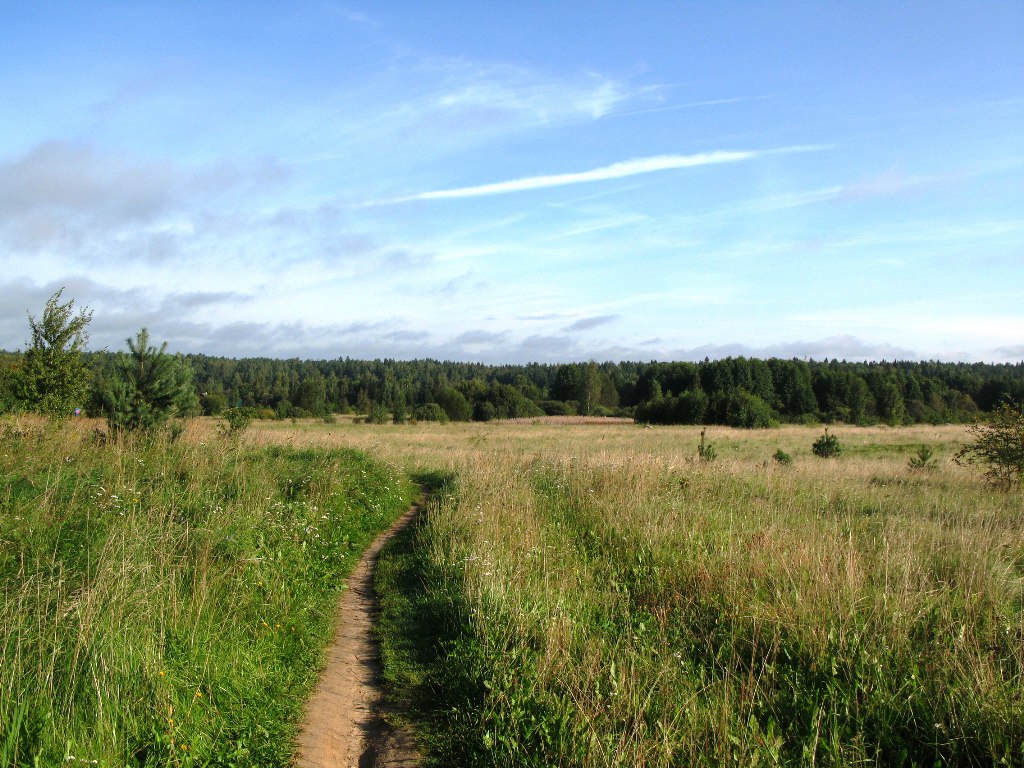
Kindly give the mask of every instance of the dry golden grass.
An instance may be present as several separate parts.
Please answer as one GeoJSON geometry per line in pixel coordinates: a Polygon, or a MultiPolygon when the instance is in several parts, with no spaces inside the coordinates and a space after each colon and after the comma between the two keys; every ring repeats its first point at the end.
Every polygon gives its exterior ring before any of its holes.
{"type": "Polygon", "coordinates": [[[725,764],[909,764],[908,760],[987,764],[1020,755],[1024,650],[1024,506],[1020,496],[994,493],[978,472],[950,460],[968,434],[963,426],[830,428],[844,446],[840,459],[819,459],[810,448],[824,428],[790,426],[762,431],[706,428],[719,457],[711,463],[696,460],[701,428],[539,423],[369,425],[346,423],[260,424],[248,438],[258,442],[356,446],[408,470],[439,468],[456,472],[459,492],[441,504],[423,538],[452,589],[465,598],[480,651],[460,662],[485,668],[489,685],[479,718],[494,764],[632,765],[725,764]],[[935,470],[912,470],[907,462],[923,444],[935,451],[935,470]],[[778,448],[794,458],[787,467],[771,458],[778,448]]]}

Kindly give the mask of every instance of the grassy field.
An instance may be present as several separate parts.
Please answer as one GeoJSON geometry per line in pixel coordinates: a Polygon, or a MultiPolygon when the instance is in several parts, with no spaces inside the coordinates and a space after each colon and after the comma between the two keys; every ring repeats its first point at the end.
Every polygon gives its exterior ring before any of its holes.
{"type": "Polygon", "coordinates": [[[432,764],[494,766],[1023,765],[1024,757],[1024,498],[987,487],[979,471],[950,461],[967,436],[964,427],[836,428],[844,454],[828,461],[811,454],[822,428],[794,427],[757,431],[707,428],[717,459],[697,461],[700,429],[615,423],[359,424],[340,417],[337,422],[258,422],[235,445],[218,436],[214,422],[197,420],[179,443],[100,447],[83,432],[4,422],[0,530],[0,644],[0,719],[9,725],[0,738],[0,763],[9,762],[15,739],[22,764],[98,760],[100,765],[266,765],[287,762],[289,730],[327,632],[338,571],[408,501],[412,474],[435,487],[427,512],[380,563],[386,674],[431,751],[432,764]],[[907,464],[923,444],[935,450],[935,468],[914,471],[907,464]],[[787,466],[772,458],[779,448],[793,458],[787,466]]]}
{"type": "Polygon", "coordinates": [[[179,441],[98,442],[89,423],[55,426],[40,421],[8,418],[0,422],[0,765],[179,766],[265,766],[290,764],[294,730],[333,628],[334,610],[343,580],[368,542],[403,512],[415,491],[404,475],[352,450],[307,450],[239,445],[218,435],[212,424],[195,424],[179,441]]]}
{"type": "Polygon", "coordinates": [[[406,468],[438,467],[451,475],[420,526],[387,560],[381,576],[394,599],[384,632],[392,637],[389,671],[414,717],[422,722],[437,765],[669,766],[674,765],[1024,765],[1024,506],[1020,493],[1000,494],[986,485],[978,472],[950,462],[967,433],[959,427],[836,428],[845,452],[837,459],[818,459],[810,451],[822,428],[791,427],[757,432],[708,429],[718,457],[714,462],[696,462],[697,429],[537,424],[379,426],[351,425],[264,426],[252,439],[316,445],[354,444],[406,468]],[[913,470],[907,464],[923,443],[935,451],[935,469],[913,470]],[[794,459],[786,466],[771,458],[779,447],[794,459]]]}

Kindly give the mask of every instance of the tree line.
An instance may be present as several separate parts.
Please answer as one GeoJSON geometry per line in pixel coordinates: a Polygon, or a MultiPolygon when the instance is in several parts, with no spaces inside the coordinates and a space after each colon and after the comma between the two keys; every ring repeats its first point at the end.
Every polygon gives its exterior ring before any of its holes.
{"type": "Polygon", "coordinates": [[[714,423],[745,427],[768,426],[775,422],[876,423],[895,424],[969,422],[1007,400],[1024,401],[1024,364],[811,361],[738,357],[698,362],[640,362],[500,365],[423,360],[280,360],[265,358],[237,359],[186,354],[193,371],[203,413],[214,414],[227,407],[245,406],[272,412],[278,417],[370,412],[374,406],[409,415],[426,406],[436,405],[452,420],[529,417],[543,415],[625,415],[648,423],[679,424],[714,423]]]}
{"type": "Polygon", "coordinates": [[[127,410],[134,396],[136,412],[147,407],[138,382],[127,392],[132,370],[150,370],[154,359],[163,367],[157,383],[174,393],[165,410],[216,416],[232,408],[246,408],[259,417],[324,417],[336,413],[368,414],[375,420],[486,420],[554,415],[622,415],[657,424],[722,424],[741,427],[763,427],[782,422],[814,423],[893,424],[968,422],[1008,401],[1024,402],[1024,363],[858,362],[735,357],[697,362],[642,362],[499,365],[433,360],[318,360],[219,357],[194,354],[172,356],[149,344],[148,335],[129,340],[129,353],[85,352],[85,327],[91,314],[72,312],[72,303],[60,304],[60,293],[50,299],[42,320],[29,319],[33,339],[25,353],[0,353],[0,411],[82,409],[91,416],[127,410]],[[55,365],[54,349],[63,355],[55,365]],[[66,392],[55,399],[48,391],[66,392]]]}

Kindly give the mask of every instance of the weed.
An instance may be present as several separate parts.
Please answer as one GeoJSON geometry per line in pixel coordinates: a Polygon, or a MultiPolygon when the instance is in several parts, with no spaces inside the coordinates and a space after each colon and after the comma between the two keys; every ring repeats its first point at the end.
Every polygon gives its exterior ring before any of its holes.
{"type": "Polygon", "coordinates": [[[700,442],[698,446],[698,460],[705,462],[711,462],[716,458],[717,454],[716,448],[713,444],[706,442],[705,431],[703,428],[700,433],[700,442]]]}

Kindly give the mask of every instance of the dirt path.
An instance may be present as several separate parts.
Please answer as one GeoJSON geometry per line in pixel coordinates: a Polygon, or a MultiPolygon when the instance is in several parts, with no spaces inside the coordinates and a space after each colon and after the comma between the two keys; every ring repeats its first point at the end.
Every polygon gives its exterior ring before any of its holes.
{"type": "Polygon", "coordinates": [[[413,768],[421,763],[412,735],[405,731],[389,726],[382,717],[383,697],[380,679],[379,648],[371,632],[377,609],[373,580],[374,569],[379,552],[386,542],[413,519],[418,508],[412,507],[386,532],[378,537],[364,554],[351,576],[338,608],[338,626],[334,641],[327,655],[327,664],[315,691],[308,703],[306,719],[297,741],[296,764],[299,768],[413,768]]]}

